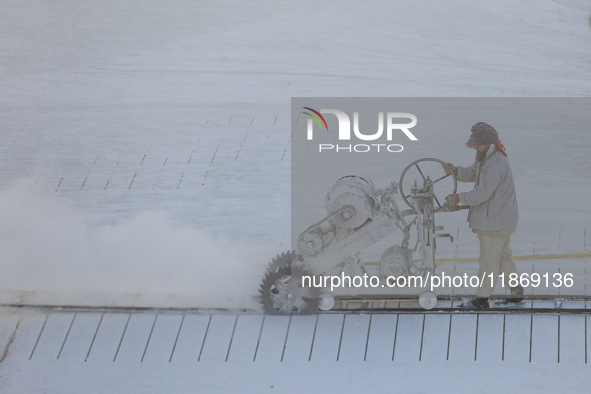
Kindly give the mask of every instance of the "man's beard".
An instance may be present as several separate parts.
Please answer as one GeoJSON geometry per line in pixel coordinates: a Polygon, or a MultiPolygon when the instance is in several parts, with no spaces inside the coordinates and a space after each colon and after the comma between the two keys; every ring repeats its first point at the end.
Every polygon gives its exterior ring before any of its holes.
{"type": "Polygon", "coordinates": [[[487,152],[486,151],[482,152],[478,151],[476,153],[476,163],[480,163],[484,161],[486,157],[487,152]]]}

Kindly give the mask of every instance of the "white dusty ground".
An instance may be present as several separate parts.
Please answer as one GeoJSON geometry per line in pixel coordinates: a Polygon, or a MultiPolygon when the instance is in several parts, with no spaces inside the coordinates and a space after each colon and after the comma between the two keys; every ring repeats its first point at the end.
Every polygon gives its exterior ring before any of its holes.
{"type": "MultiPolygon", "coordinates": [[[[585,1],[406,2],[262,2],[60,2],[2,2],[0,41],[0,262],[0,303],[154,306],[253,307],[255,291],[267,260],[290,247],[290,98],[300,96],[579,97],[591,94],[590,5],[585,1]]],[[[479,363],[473,361],[404,363],[393,370],[389,363],[353,361],[335,364],[258,362],[195,364],[171,362],[165,367],[127,362],[101,364],[95,369],[80,361],[49,360],[52,356],[27,359],[32,337],[40,339],[38,327],[18,331],[11,311],[2,311],[4,344],[16,332],[13,343],[0,365],[0,392],[261,392],[271,385],[283,392],[319,389],[349,392],[369,387],[382,392],[397,384],[406,392],[435,392],[441,387],[452,387],[459,392],[493,392],[515,389],[586,391],[585,363],[571,365],[528,361],[479,363]]],[[[569,127],[552,133],[529,130],[502,136],[510,155],[521,203],[521,225],[513,240],[514,254],[584,252],[588,249],[586,236],[591,214],[587,203],[591,139],[585,128],[569,127]]],[[[474,153],[463,147],[465,136],[460,130],[447,136],[425,136],[420,146],[399,156],[395,180],[405,164],[424,156],[444,157],[444,153],[469,163],[474,153]]],[[[460,235],[457,244],[441,248],[441,257],[473,257],[477,241],[468,231],[462,216],[448,217],[445,230],[460,235]]],[[[585,271],[589,258],[554,264],[585,271]]],[[[516,348],[534,343],[531,336],[518,339],[516,348]]],[[[82,337],[98,316],[88,314],[89,326],[81,326],[82,337]]],[[[580,345],[561,342],[573,355],[580,345]]],[[[44,313],[35,313],[24,322],[46,318],[44,313]]],[[[440,327],[449,333],[449,317],[440,327]]],[[[535,262],[518,263],[524,271],[535,262]]]]}
{"type": "Polygon", "coordinates": [[[522,315],[402,314],[289,316],[176,314],[166,313],[130,313],[38,312],[4,309],[0,332],[3,340],[13,338],[7,358],[1,366],[0,392],[119,393],[203,393],[247,393],[320,391],[352,393],[368,388],[377,392],[463,392],[495,393],[516,390],[580,393],[588,392],[588,349],[586,339],[589,330],[586,316],[522,315]]]}

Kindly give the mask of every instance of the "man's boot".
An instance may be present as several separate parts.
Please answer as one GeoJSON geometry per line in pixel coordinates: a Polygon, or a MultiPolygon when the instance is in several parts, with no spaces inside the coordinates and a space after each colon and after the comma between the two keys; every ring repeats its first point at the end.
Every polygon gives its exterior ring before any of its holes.
{"type": "Polygon", "coordinates": [[[511,296],[507,298],[508,301],[514,303],[518,303],[524,300],[524,290],[522,286],[518,285],[519,286],[512,287],[511,290],[511,296]]]}
{"type": "Polygon", "coordinates": [[[458,306],[458,308],[463,309],[485,309],[489,308],[489,303],[488,298],[474,298],[470,300],[465,302],[458,306]]]}

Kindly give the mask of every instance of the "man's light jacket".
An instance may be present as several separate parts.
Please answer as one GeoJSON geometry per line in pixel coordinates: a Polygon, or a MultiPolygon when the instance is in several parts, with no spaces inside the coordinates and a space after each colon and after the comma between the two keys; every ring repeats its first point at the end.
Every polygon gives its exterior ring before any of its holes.
{"type": "Polygon", "coordinates": [[[515,188],[511,168],[507,158],[492,145],[487,153],[486,158],[482,163],[475,163],[468,167],[458,167],[457,181],[466,182],[475,182],[474,190],[459,193],[460,203],[470,206],[468,221],[473,230],[502,230],[518,223],[518,207],[515,188]]]}

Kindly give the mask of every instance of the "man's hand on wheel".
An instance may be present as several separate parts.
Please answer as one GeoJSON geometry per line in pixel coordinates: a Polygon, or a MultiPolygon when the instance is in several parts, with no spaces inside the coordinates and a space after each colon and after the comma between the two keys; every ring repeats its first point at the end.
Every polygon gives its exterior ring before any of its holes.
{"type": "Polygon", "coordinates": [[[460,202],[459,195],[457,194],[451,194],[447,196],[443,205],[446,208],[450,210],[453,210],[456,205],[460,202]]]}
{"type": "Polygon", "coordinates": [[[458,169],[451,163],[444,163],[446,164],[442,164],[442,166],[445,171],[446,175],[448,175],[452,173],[456,176],[458,175],[458,169]]]}

